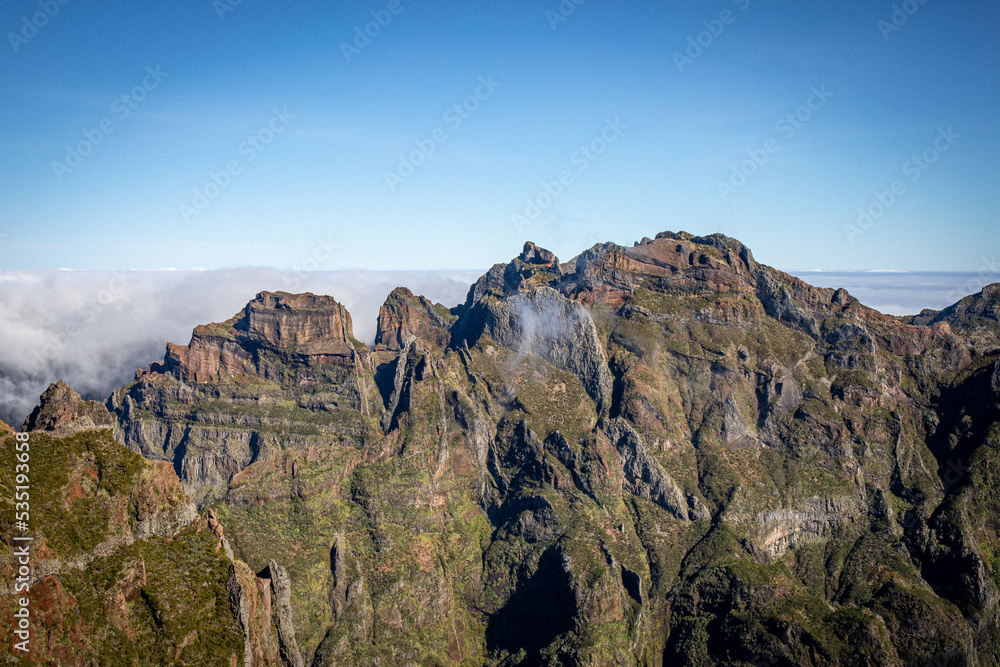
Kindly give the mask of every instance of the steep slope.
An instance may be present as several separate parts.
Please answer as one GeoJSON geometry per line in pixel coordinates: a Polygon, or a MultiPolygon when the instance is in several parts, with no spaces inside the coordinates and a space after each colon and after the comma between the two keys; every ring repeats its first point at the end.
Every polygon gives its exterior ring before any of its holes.
{"type": "Polygon", "coordinates": [[[985,353],[1000,348],[1000,283],[993,283],[985,287],[977,294],[966,296],[956,303],[940,311],[926,310],[918,315],[900,319],[913,324],[930,325],[943,322],[948,324],[952,330],[963,337],[972,347],[985,353]]]}
{"type": "Polygon", "coordinates": [[[0,439],[0,491],[13,500],[15,489],[29,489],[27,527],[4,522],[0,538],[4,566],[0,570],[0,614],[4,627],[13,627],[21,596],[29,599],[30,623],[27,653],[7,641],[3,655],[7,664],[126,665],[257,665],[302,664],[291,656],[297,652],[288,601],[290,593],[284,568],[272,561],[258,574],[235,556],[212,510],[201,515],[186,496],[170,463],[145,460],[114,441],[110,429],[100,428],[110,416],[102,405],[84,401],[63,382],[51,385],[21,434],[0,439]],[[28,464],[14,467],[27,456],[28,464]]]}
{"type": "Polygon", "coordinates": [[[373,419],[377,393],[367,369],[370,357],[369,349],[354,339],[348,311],[330,297],[262,292],[231,320],[196,328],[187,347],[169,344],[163,363],[154,363],[127,388],[114,392],[108,406],[120,422],[115,437],[144,457],[172,461],[185,489],[200,506],[215,499],[224,491],[235,475],[256,461],[288,448],[300,449],[337,442],[363,446],[374,436],[373,419]]]}
{"type": "MultiPolygon", "coordinates": [[[[185,497],[170,466],[147,462],[112,441],[110,430],[90,430],[59,439],[36,431],[30,436],[31,494],[31,570],[29,578],[32,621],[31,664],[129,665],[138,664],[227,664],[243,652],[243,638],[229,609],[227,583],[230,565],[218,540],[185,497]]],[[[0,539],[3,566],[0,570],[0,612],[3,628],[15,628],[16,549],[25,546],[12,538],[23,533],[5,521],[0,539]]],[[[0,484],[5,500],[14,498],[14,437],[6,436],[0,448],[0,484]]],[[[3,651],[4,663],[16,663],[20,653],[6,640],[3,651]]]]}
{"type": "MultiPolygon", "coordinates": [[[[465,304],[449,310],[401,288],[389,295],[380,313],[374,351],[353,340],[347,311],[330,297],[263,292],[231,321],[197,328],[188,347],[168,346],[166,357],[108,399],[117,439],[144,456],[169,462],[189,496],[209,509],[243,567],[238,591],[274,591],[277,621],[240,621],[242,627],[271,627],[282,664],[655,665],[996,665],[1000,560],[995,493],[1000,433],[1000,351],[986,343],[999,333],[986,291],[939,313],[895,319],[865,307],[843,290],[816,288],[755,261],[749,249],[731,238],[666,232],[628,247],[601,243],[566,263],[529,242],[517,259],[495,266],[471,287],[465,304]]],[[[258,595],[237,618],[272,618],[253,609],[272,608],[258,595]]]]}

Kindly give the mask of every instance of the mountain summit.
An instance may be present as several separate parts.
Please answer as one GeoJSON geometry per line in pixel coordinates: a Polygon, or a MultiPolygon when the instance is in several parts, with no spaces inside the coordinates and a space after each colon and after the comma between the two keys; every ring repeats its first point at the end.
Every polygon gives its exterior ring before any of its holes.
{"type": "MultiPolygon", "coordinates": [[[[243,650],[231,653],[232,664],[341,665],[412,664],[497,665],[988,665],[1000,662],[1000,505],[1000,326],[995,285],[940,312],[899,319],[866,308],[844,290],[818,288],[755,261],[750,250],[733,238],[665,232],[629,247],[601,243],[566,263],[530,242],[511,262],[495,265],[471,286],[464,304],[448,308],[398,287],[381,307],[373,350],[353,338],[350,314],[330,296],[262,292],[230,320],[196,328],[187,346],[168,344],[166,355],[108,398],[105,414],[69,395],[72,409],[56,410],[48,391],[37,414],[68,414],[64,420],[37,418],[28,425],[42,432],[52,423],[100,427],[130,450],[170,468],[225,550],[232,574],[202,580],[230,592],[215,608],[243,650]]],[[[127,627],[142,636],[148,620],[142,596],[122,601],[127,627]]],[[[104,647],[126,635],[94,617],[89,621],[104,647]]],[[[65,628],[46,627],[49,648],[68,642],[65,628]]]]}

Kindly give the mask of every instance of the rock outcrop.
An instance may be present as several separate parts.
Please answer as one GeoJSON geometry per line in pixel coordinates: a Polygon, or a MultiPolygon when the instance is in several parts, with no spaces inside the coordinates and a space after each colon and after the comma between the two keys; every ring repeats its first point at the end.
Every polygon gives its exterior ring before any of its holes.
{"type": "Polygon", "coordinates": [[[294,624],[291,606],[291,584],[287,573],[284,567],[277,565],[272,558],[268,564],[267,570],[263,578],[269,581],[274,596],[275,606],[275,614],[281,658],[285,665],[289,667],[304,667],[304,662],[296,641],[294,624]]]}
{"type": "Polygon", "coordinates": [[[708,520],[712,517],[696,496],[689,495],[687,499],[679,486],[653,457],[649,453],[647,447],[638,434],[625,423],[619,421],[608,428],[608,434],[622,458],[622,467],[624,474],[624,489],[630,493],[655,503],[679,520],[708,520]]]}
{"type": "Polygon", "coordinates": [[[126,390],[115,392],[106,404],[116,417],[116,434],[124,444],[148,458],[171,461],[190,496],[201,506],[223,494],[234,476],[255,462],[289,446],[300,447],[347,440],[366,441],[372,431],[366,421],[378,399],[374,379],[367,371],[371,351],[353,338],[351,317],[344,307],[329,296],[261,292],[237,316],[223,323],[196,327],[188,347],[168,344],[164,362],[151,364],[126,390]]]}
{"type": "Polygon", "coordinates": [[[954,304],[940,311],[926,310],[917,315],[902,319],[910,323],[921,325],[947,324],[950,330],[960,335],[976,349],[984,353],[1000,348],[1000,283],[993,283],[986,286],[978,293],[964,297],[954,304]]]}
{"type": "Polygon", "coordinates": [[[112,427],[113,421],[107,409],[99,402],[83,400],[79,394],[62,380],[49,385],[48,389],[41,395],[39,404],[26,419],[22,427],[22,431],[42,431],[59,436],[67,436],[81,431],[108,428],[112,427]]]}
{"type": "Polygon", "coordinates": [[[558,258],[552,252],[540,247],[529,241],[525,243],[522,252],[519,256],[519,260],[527,264],[539,265],[550,268],[558,272],[562,272],[558,258]]]}
{"type": "Polygon", "coordinates": [[[277,379],[288,365],[305,367],[335,365],[351,368],[354,358],[352,321],[346,309],[330,297],[316,295],[261,292],[238,314],[226,322],[196,327],[189,344],[185,347],[169,343],[163,364],[152,366],[149,370],[166,372],[185,382],[198,383],[244,378],[277,379]]]}
{"type": "Polygon", "coordinates": [[[402,349],[409,337],[413,336],[434,345],[441,346],[447,345],[450,339],[449,327],[455,318],[445,307],[431,303],[423,296],[414,296],[411,291],[403,287],[399,287],[392,292],[379,310],[375,340],[375,352],[396,352],[402,349]]]}

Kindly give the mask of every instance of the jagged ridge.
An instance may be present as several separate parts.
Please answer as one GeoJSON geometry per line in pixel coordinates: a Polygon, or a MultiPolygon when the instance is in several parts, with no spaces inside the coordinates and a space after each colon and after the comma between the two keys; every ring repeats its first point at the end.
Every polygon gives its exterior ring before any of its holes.
{"type": "Polygon", "coordinates": [[[352,339],[347,311],[330,297],[262,293],[231,321],[197,328],[188,347],[168,346],[167,355],[107,401],[118,439],[145,456],[170,460],[191,497],[214,511],[239,557],[262,572],[278,572],[271,559],[284,564],[291,591],[283,622],[282,660],[315,665],[397,663],[542,664],[756,664],[990,664],[997,660],[997,585],[1000,575],[993,493],[1000,428],[997,423],[1000,353],[983,343],[998,332],[995,287],[937,314],[895,319],[865,307],[843,290],[816,288],[755,261],[749,249],[731,238],[665,232],[629,248],[601,243],[565,264],[530,242],[513,262],[496,265],[471,287],[465,304],[449,310],[398,288],[381,309],[374,351],[352,339]]]}

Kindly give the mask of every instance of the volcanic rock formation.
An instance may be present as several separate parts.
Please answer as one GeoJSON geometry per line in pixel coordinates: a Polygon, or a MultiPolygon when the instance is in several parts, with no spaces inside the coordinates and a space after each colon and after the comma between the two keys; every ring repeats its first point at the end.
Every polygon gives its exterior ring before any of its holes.
{"type": "MultiPolygon", "coordinates": [[[[844,290],[818,288],[755,261],[749,249],[731,238],[666,232],[628,247],[601,243],[566,263],[531,243],[509,263],[496,265],[471,286],[465,303],[448,309],[398,287],[381,308],[373,351],[352,338],[350,315],[331,297],[262,292],[231,320],[197,328],[188,347],[168,345],[166,356],[108,399],[116,439],[134,451],[173,467],[184,490],[231,545],[224,609],[243,664],[366,665],[386,664],[581,665],[988,665],[1000,662],[1000,505],[995,490],[1000,482],[1000,287],[994,285],[939,312],[898,319],[867,308],[844,290]]],[[[31,428],[67,422],[43,405],[31,428]]],[[[121,591],[134,591],[141,578],[136,567],[122,573],[121,591]]],[[[114,603],[134,614],[137,599],[124,593],[114,603]]]]}

